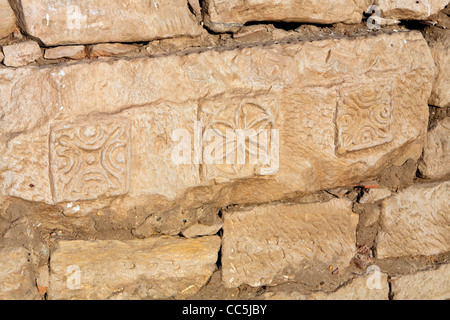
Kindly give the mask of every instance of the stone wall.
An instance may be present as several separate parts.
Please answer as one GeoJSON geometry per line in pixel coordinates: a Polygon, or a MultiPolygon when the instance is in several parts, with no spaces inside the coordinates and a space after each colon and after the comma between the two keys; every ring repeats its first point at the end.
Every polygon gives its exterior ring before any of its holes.
{"type": "Polygon", "coordinates": [[[311,1],[137,0],[0,0],[0,299],[450,299],[450,114],[450,7],[447,0],[412,1],[330,0],[311,1]]]}

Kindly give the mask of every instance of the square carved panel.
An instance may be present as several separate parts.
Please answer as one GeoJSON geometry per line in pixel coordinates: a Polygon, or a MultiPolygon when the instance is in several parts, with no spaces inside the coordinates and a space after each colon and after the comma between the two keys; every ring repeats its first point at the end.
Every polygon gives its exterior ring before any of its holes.
{"type": "Polygon", "coordinates": [[[74,123],[59,123],[52,125],[50,136],[50,175],[54,202],[97,199],[102,196],[116,196],[128,193],[130,168],[130,141],[131,125],[127,119],[116,119],[112,120],[98,119],[91,119],[74,123]]]}
{"type": "Polygon", "coordinates": [[[338,101],[338,106],[336,122],[337,128],[336,149],[338,154],[342,154],[365,149],[384,144],[390,142],[393,137],[391,131],[393,120],[392,86],[384,84],[380,85],[374,85],[366,84],[356,89],[345,88],[341,93],[341,97],[338,101]]]}

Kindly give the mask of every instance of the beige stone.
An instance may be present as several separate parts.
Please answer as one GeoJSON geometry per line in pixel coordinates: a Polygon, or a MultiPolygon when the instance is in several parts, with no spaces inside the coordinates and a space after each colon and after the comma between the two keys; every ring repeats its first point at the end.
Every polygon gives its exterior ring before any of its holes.
{"type": "Polygon", "coordinates": [[[429,179],[440,179],[445,177],[450,174],[450,117],[447,117],[437,123],[436,127],[428,132],[423,155],[419,163],[419,171],[422,176],[429,179]]]}
{"type": "Polygon", "coordinates": [[[92,46],[90,53],[90,57],[111,56],[118,55],[127,53],[132,51],[137,50],[138,47],[134,45],[118,43],[102,43],[104,44],[99,44],[92,46]]]}
{"type": "MultiPolygon", "coordinates": [[[[224,50],[210,50],[183,55],[169,55],[152,58],[110,59],[36,68],[0,69],[0,104],[2,113],[0,123],[0,189],[2,194],[50,204],[75,201],[102,199],[120,196],[145,197],[154,204],[162,199],[172,201],[180,198],[195,187],[204,187],[192,198],[195,205],[216,201],[218,194],[224,203],[257,203],[281,199],[298,192],[310,192],[353,184],[373,178],[386,167],[420,157],[427,128],[428,110],[427,102],[430,92],[434,66],[428,46],[420,33],[413,31],[343,39],[282,42],[276,44],[224,50]],[[225,135],[227,129],[264,129],[268,137],[267,148],[260,148],[257,164],[251,163],[248,154],[243,164],[238,164],[235,146],[231,163],[196,164],[194,156],[194,123],[201,119],[204,130],[210,129],[225,135]],[[190,135],[190,161],[181,165],[172,159],[181,143],[173,133],[184,128],[190,135]],[[270,163],[261,161],[267,151],[270,163]],[[279,140],[279,154],[276,147],[277,136],[279,140]]],[[[206,142],[197,148],[204,152],[212,146],[206,142]]],[[[86,206],[80,204],[81,214],[86,206]]]]}
{"type": "Polygon", "coordinates": [[[4,57],[3,53],[0,51],[0,63],[3,61],[4,57]]]}
{"type": "Polygon", "coordinates": [[[57,250],[51,255],[50,266],[50,286],[48,292],[48,299],[131,299],[180,297],[195,293],[206,283],[215,269],[220,245],[220,237],[215,236],[193,239],[184,239],[173,237],[162,237],[139,240],[121,241],[113,240],[91,241],[61,241],[57,250]]]}
{"type": "Polygon", "coordinates": [[[0,0],[0,39],[7,37],[10,34],[14,31],[16,24],[16,18],[14,13],[8,1],[9,0],[0,0]]]}
{"type": "Polygon", "coordinates": [[[373,203],[388,197],[391,195],[391,191],[387,188],[371,188],[366,191],[359,201],[359,203],[365,204],[366,203],[373,203]]]}
{"type": "Polygon", "coordinates": [[[436,14],[443,9],[449,2],[449,0],[419,0],[421,1],[413,0],[376,0],[375,3],[381,10],[381,16],[385,18],[390,18],[400,20],[427,20],[431,16],[436,14]]]}
{"type": "Polygon", "coordinates": [[[224,213],[223,241],[222,246],[222,278],[226,287],[237,287],[244,283],[254,287],[282,282],[289,278],[290,273],[304,263],[319,263],[327,266],[332,265],[343,269],[347,267],[356,251],[356,228],[358,221],[358,216],[351,211],[352,204],[350,200],[335,199],[325,203],[299,204],[282,204],[261,206],[248,210],[224,213]]]}
{"type": "Polygon", "coordinates": [[[186,237],[187,238],[192,238],[197,236],[212,235],[216,234],[223,226],[223,221],[219,218],[211,224],[210,225],[201,223],[196,223],[193,225],[182,231],[182,235],[186,237]]]}
{"type": "Polygon", "coordinates": [[[30,270],[31,266],[28,260],[29,258],[29,253],[25,248],[17,247],[7,247],[5,248],[0,248],[0,300],[21,299],[19,300],[30,299],[34,299],[38,298],[38,294],[36,286],[34,285],[32,276],[30,270]]]}
{"type": "Polygon", "coordinates": [[[3,63],[7,66],[14,67],[21,67],[33,62],[42,57],[42,52],[37,42],[29,40],[5,46],[3,46],[4,59],[3,63]]]}
{"type": "Polygon", "coordinates": [[[50,48],[45,50],[44,58],[47,59],[53,59],[68,58],[76,60],[83,59],[86,55],[84,46],[58,46],[60,47],[50,48]]]}
{"type": "Polygon", "coordinates": [[[396,277],[391,280],[392,294],[394,300],[446,300],[450,299],[450,264],[440,266],[436,269],[432,270],[420,271],[414,274],[407,275],[396,277]]]}
{"type": "Polygon", "coordinates": [[[431,50],[436,66],[436,74],[433,86],[432,93],[429,100],[429,104],[434,106],[445,107],[450,107],[450,30],[442,30],[443,37],[436,42],[432,41],[430,42],[430,46],[431,50]]]}
{"type": "Polygon", "coordinates": [[[137,42],[185,35],[190,36],[196,36],[201,33],[201,29],[196,19],[189,11],[186,0],[155,0],[151,1],[143,0],[74,0],[62,1],[40,0],[21,0],[24,14],[24,23],[26,30],[29,34],[38,38],[47,46],[53,46],[65,44],[86,44],[108,42],[137,42]]]}
{"type": "Polygon", "coordinates": [[[299,292],[285,292],[269,291],[261,297],[266,300],[388,300],[389,296],[389,287],[386,274],[379,271],[373,271],[369,274],[357,277],[340,287],[336,291],[329,293],[321,292],[317,292],[309,294],[303,294],[299,292]]]}
{"type": "Polygon", "coordinates": [[[296,22],[327,24],[339,22],[350,23],[361,23],[362,13],[368,8],[370,0],[359,0],[355,1],[345,0],[332,1],[328,0],[311,1],[309,0],[300,1],[290,0],[284,1],[262,0],[241,1],[237,0],[208,0],[204,2],[206,15],[204,17],[206,26],[217,32],[236,31],[247,22],[256,21],[273,21],[296,22]]]}
{"type": "Polygon", "coordinates": [[[448,223],[450,214],[450,209],[448,205],[448,200],[450,196],[450,182],[435,183],[416,184],[394,195],[387,199],[383,200],[380,218],[380,229],[377,236],[376,243],[377,258],[383,258],[420,255],[432,255],[450,251],[450,224],[448,223]]]}

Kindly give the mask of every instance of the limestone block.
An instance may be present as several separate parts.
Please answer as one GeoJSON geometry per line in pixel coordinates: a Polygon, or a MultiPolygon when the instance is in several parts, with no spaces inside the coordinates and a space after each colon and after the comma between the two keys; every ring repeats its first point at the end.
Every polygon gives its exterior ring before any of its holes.
{"type": "Polygon", "coordinates": [[[216,263],[220,246],[220,238],[216,236],[193,239],[185,239],[174,237],[164,237],[125,241],[112,240],[92,241],[61,241],[57,250],[51,255],[50,268],[50,282],[48,292],[48,299],[130,299],[182,297],[197,292],[207,281],[216,268],[216,263]]]}
{"type": "Polygon", "coordinates": [[[359,0],[355,1],[345,0],[332,1],[326,0],[313,1],[309,0],[298,1],[294,0],[252,0],[248,1],[230,0],[208,0],[204,2],[206,15],[204,17],[205,24],[210,28],[217,32],[236,31],[247,22],[254,21],[275,21],[296,22],[329,24],[338,22],[351,23],[357,23],[361,22],[362,14],[369,6],[369,0],[359,0]]]}
{"type": "Polygon", "coordinates": [[[446,300],[450,299],[450,264],[440,265],[437,269],[431,270],[421,271],[414,274],[406,275],[397,277],[391,280],[392,294],[394,300],[446,300]]]}
{"type": "Polygon", "coordinates": [[[389,296],[389,287],[386,274],[375,270],[369,274],[357,277],[340,287],[334,292],[329,293],[321,292],[317,292],[310,294],[302,294],[298,292],[273,292],[269,291],[261,297],[266,300],[388,300],[389,296]]]}
{"type": "Polygon", "coordinates": [[[443,9],[444,9],[450,0],[395,0],[376,0],[375,3],[381,10],[381,16],[384,18],[389,18],[399,20],[427,20],[431,16],[436,14],[443,9]]]}
{"type": "Polygon", "coordinates": [[[196,19],[190,12],[186,1],[182,0],[97,0],[21,0],[24,18],[23,24],[29,34],[40,39],[46,46],[53,46],[65,44],[86,44],[108,42],[137,42],[179,36],[196,36],[201,33],[201,29],[196,19]]]}
{"type": "Polygon", "coordinates": [[[438,179],[443,178],[449,174],[450,174],[450,118],[445,118],[437,123],[437,126],[428,132],[427,136],[427,140],[425,144],[423,156],[420,161],[418,169],[421,175],[426,178],[433,179],[438,179]]]}
{"type": "Polygon", "coordinates": [[[380,229],[377,236],[376,243],[376,248],[377,258],[384,258],[414,255],[432,255],[450,251],[450,226],[449,222],[450,212],[450,208],[448,202],[450,195],[450,182],[435,183],[416,184],[384,200],[383,199],[380,219],[380,229]]]}
{"type": "Polygon", "coordinates": [[[3,63],[7,66],[14,67],[19,67],[24,66],[42,57],[42,52],[37,42],[29,40],[5,46],[3,46],[4,59],[3,63]]]}
{"type": "Polygon", "coordinates": [[[33,282],[33,280],[30,269],[29,256],[28,252],[25,248],[19,247],[16,248],[12,247],[6,247],[4,248],[0,248],[0,300],[21,299],[19,300],[30,299],[35,299],[39,298],[37,289],[33,282]]]}
{"type": "Polygon", "coordinates": [[[427,43],[419,32],[413,31],[352,38],[281,42],[277,44],[220,50],[208,50],[196,53],[132,59],[106,59],[36,68],[0,69],[0,192],[4,195],[53,204],[62,202],[92,200],[115,197],[157,196],[170,201],[178,199],[195,187],[204,187],[211,203],[218,193],[229,203],[254,203],[284,198],[297,192],[310,192],[348,185],[373,178],[388,166],[420,158],[427,127],[428,109],[427,100],[430,95],[434,66],[427,43]],[[229,129],[234,133],[246,129],[265,133],[267,143],[260,137],[258,147],[233,143],[223,139],[229,129]],[[231,150],[229,163],[224,153],[208,163],[205,155],[215,144],[201,133],[214,131],[231,150]],[[176,161],[180,149],[185,156],[180,163],[176,161]],[[256,163],[250,160],[257,154],[256,163]]]}
{"type": "Polygon", "coordinates": [[[335,199],[325,203],[265,205],[248,210],[224,213],[224,219],[222,253],[222,278],[226,287],[237,287],[242,284],[247,284],[254,287],[278,283],[284,276],[289,274],[288,268],[296,269],[303,263],[320,263],[326,265],[332,265],[343,269],[348,266],[356,250],[356,228],[358,221],[358,216],[351,211],[352,201],[341,199],[335,199]]]}
{"type": "Polygon", "coordinates": [[[443,30],[442,33],[444,36],[438,41],[431,41],[430,44],[431,51],[436,65],[436,74],[432,90],[432,93],[429,100],[429,104],[434,106],[445,107],[450,107],[450,30],[443,30]]]}
{"type": "Polygon", "coordinates": [[[16,24],[16,18],[14,13],[8,1],[9,0],[0,0],[0,39],[7,37],[10,34],[14,31],[16,24]]]}

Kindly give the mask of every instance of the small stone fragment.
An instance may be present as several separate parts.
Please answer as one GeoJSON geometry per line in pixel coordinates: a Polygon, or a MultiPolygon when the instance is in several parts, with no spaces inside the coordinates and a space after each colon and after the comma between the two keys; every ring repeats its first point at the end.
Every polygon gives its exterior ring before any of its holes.
{"type": "Polygon", "coordinates": [[[44,58],[47,59],[54,59],[67,58],[76,60],[83,59],[86,55],[84,46],[60,46],[54,48],[46,49],[45,52],[44,58]]]}
{"type": "Polygon", "coordinates": [[[30,40],[25,41],[9,45],[3,47],[4,59],[3,63],[7,66],[14,67],[21,67],[33,62],[42,57],[42,53],[40,48],[37,42],[30,40]]]}
{"type": "Polygon", "coordinates": [[[387,188],[381,188],[377,189],[369,189],[365,192],[364,193],[362,197],[360,198],[359,203],[365,204],[366,203],[373,203],[388,197],[392,194],[390,190],[387,188]]]}
{"type": "Polygon", "coordinates": [[[136,50],[138,47],[134,45],[125,44],[119,43],[106,43],[102,44],[99,44],[92,46],[90,53],[90,57],[111,56],[123,54],[136,50]]]}

